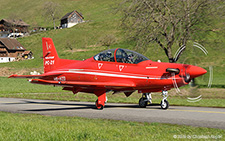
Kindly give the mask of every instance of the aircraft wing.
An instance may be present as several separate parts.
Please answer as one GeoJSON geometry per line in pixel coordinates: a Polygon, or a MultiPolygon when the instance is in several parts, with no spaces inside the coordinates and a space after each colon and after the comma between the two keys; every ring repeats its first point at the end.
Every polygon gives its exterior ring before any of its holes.
{"type": "Polygon", "coordinates": [[[79,86],[89,86],[106,87],[136,87],[135,83],[131,82],[132,81],[120,82],[116,82],[118,81],[114,82],[113,81],[111,82],[90,82],[74,81],[55,81],[49,80],[37,79],[33,79],[29,81],[32,83],[34,83],[46,85],[62,85],[79,86]]]}
{"type": "Polygon", "coordinates": [[[49,73],[45,73],[40,75],[20,75],[14,74],[8,77],[9,78],[42,78],[48,76],[57,76],[62,74],[62,73],[48,72],[49,73]]]}

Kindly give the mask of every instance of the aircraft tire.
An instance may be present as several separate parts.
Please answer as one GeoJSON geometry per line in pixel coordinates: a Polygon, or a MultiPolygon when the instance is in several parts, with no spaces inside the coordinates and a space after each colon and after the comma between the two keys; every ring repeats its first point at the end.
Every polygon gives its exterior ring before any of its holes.
{"type": "Polygon", "coordinates": [[[98,104],[98,100],[96,100],[95,104],[97,109],[99,110],[103,110],[104,106],[100,104],[98,104]]]}
{"type": "Polygon", "coordinates": [[[161,103],[160,106],[161,104],[161,109],[165,110],[168,109],[169,105],[169,102],[166,100],[164,100],[164,106],[162,103],[163,101],[161,101],[161,103]]]}
{"type": "Polygon", "coordinates": [[[147,101],[144,100],[147,98],[143,98],[143,97],[139,99],[139,107],[142,108],[146,108],[147,104],[147,101]]]}

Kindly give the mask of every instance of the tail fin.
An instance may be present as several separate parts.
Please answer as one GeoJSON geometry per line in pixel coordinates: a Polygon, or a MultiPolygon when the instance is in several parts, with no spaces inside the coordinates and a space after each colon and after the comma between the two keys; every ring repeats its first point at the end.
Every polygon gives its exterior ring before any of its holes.
{"type": "Polygon", "coordinates": [[[53,42],[51,38],[42,38],[43,54],[44,71],[45,73],[55,69],[58,67],[59,67],[59,63],[60,59],[59,58],[53,42]]]}

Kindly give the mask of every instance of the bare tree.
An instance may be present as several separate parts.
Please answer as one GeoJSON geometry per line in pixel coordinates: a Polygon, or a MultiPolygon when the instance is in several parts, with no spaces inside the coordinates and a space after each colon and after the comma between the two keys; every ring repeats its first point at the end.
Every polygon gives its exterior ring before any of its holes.
{"type": "Polygon", "coordinates": [[[66,48],[68,48],[71,52],[73,50],[76,44],[76,41],[75,40],[71,41],[72,40],[67,40],[66,43],[66,48]]]}
{"type": "Polygon", "coordinates": [[[59,17],[60,19],[61,7],[58,3],[51,2],[53,1],[47,1],[49,2],[45,2],[43,6],[43,16],[47,17],[49,19],[53,22],[54,28],[55,30],[56,28],[55,23],[57,19],[58,21],[59,17]]]}
{"type": "Polygon", "coordinates": [[[110,46],[115,43],[117,39],[116,38],[113,34],[108,34],[106,35],[101,37],[99,42],[103,45],[101,46],[107,46],[108,48],[108,50],[110,46]]]}
{"type": "Polygon", "coordinates": [[[120,9],[123,13],[122,26],[126,31],[130,39],[135,40],[137,44],[137,48],[146,49],[150,42],[156,42],[165,52],[170,62],[175,62],[172,53],[172,47],[175,45],[179,46],[183,45],[185,46],[187,42],[190,38],[192,34],[198,33],[198,28],[197,26],[201,23],[206,22],[206,16],[210,13],[211,7],[217,1],[209,0],[124,0],[120,5],[120,9]]]}
{"type": "MultiPolygon", "coordinates": [[[[18,20],[19,15],[16,13],[12,13],[9,15],[9,19],[11,22],[9,25],[9,27],[13,34],[14,33],[16,32],[16,24],[18,23],[15,23],[19,21],[18,20]]],[[[14,35],[14,39],[16,36],[17,35],[14,35]]]]}

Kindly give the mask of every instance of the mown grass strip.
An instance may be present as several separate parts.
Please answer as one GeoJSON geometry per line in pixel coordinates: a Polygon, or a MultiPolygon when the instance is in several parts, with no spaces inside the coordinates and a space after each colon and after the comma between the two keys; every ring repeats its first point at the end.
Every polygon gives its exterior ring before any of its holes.
{"type": "Polygon", "coordinates": [[[46,116],[31,114],[14,114],[10,113],[0,112],[0,140],[51,140],[164,140],[173,140],[179,136],[197,135],[197,136],[201,135],[210,136],[212,135],[217,137],[224,138],[225,131],[221,129],[203,128],[186,126],[166,124],[156,123],[144,123],[123,121],[119,121],[98,119],[89,119],[77,117],[56,117],[46,116]]]}

